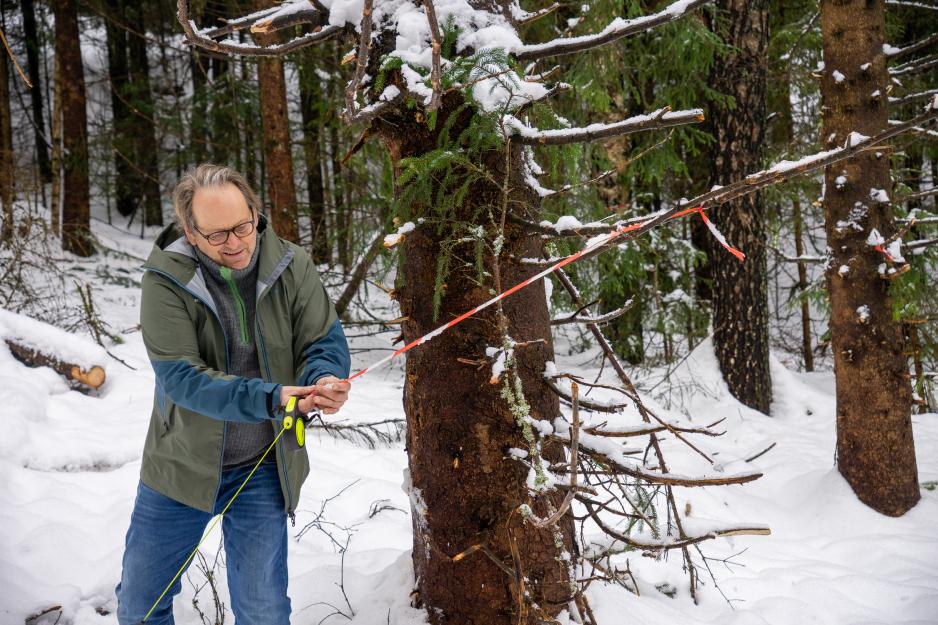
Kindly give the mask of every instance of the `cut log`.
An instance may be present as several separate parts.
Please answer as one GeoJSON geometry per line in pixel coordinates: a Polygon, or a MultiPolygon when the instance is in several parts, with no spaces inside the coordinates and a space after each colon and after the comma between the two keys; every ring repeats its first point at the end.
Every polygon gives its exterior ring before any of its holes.
{"type": "Polygon", "coordinates": [[[53,355],[45,353],[12,339],[4,339],[12,354],[18,360],[31,367],[47,366],[71,381],[84,385],[93,389],[97,389],[104,383],[106,376],[104,369],[100,366],[95,365],[87,369],[71,363],[66,362],[53,355]]]}

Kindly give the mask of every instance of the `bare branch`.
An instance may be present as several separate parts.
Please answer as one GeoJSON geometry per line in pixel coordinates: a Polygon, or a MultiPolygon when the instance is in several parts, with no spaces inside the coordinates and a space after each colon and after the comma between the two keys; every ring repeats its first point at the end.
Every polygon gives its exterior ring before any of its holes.
{"type": "Polygon", "coordinates": [[[888,70],[890,76],[902,76],[921,73],[934,67],[938,66],[938,54],[933,54],[909,62],[905,64],[888,70]]]}
{"type": "Polygon", "coordinates": [[[430,101],[427,107],[427,111],[430,112],[437,110],[440,106],[442,89],[441,78],[441,53],[442,39],[438,21],[433,4],[433,0],[423,0],[428,22],[431,38],[431,84],[432,92],[430,101]]]}
{"type": "Polygon", "coordinates": [[[282,7],[276,4],[275,6],[263,9],[235,19],[227,20],[227,25],[208,30],[205,30],[202,34],[207,37],[213,39],[250,27],[257,21],[271,16],[279,11],[282,7]]]}
{"type": "Polygon", "coordinates": [[[904,122],[889,123],[891,127],[872,137],[851,136],[845,146],[811,155],[795,162],[783,161],[766,170],[761,171],[723,187],[716,187],[690,200],[683,200],[669,209],[655,214],[639,225],[632,224],[622,237],[611,240],[584,254],[581,258],[591,258],[611,247],[636,238],[663,223],[684,215],[699,208],[704,209],[714,207],[769,186],[812,172],[853,157],[862,152],[883,149],[882,144],[888,140],[938,118],[938,96],[921,115],[904,122]]]}
{"type": "Polygon", "coordinates": [[[936,95],[938,95],[938,88],[926,91],[899,97],[890,97],[888,101],[890,105],[900,106],[905,104],[923,99],[930,99],[936,95]]]}
{"type": "Polygon", "coordinates": [[[635,116],[618,122],[607,124],[594,124],[581,128],[542,130],[529,127],[514,118],[507,118],[510,122],[508,126],[515,132],[511,140],[524,145],[561,145],[590,142],[643,131],[701,122],[705,119],[701,109],[695,109],[672,112],[666,107],[649,114],[635,116]]]}
{"type": "Polygon", "coordinates": [[[923,248],[938,244],[938,238],[929,239],[912,241],[903,244],[903,248],[911,250],[923,248]]]}
{"type": "Polygon", "coordinates": [[[901,48],[889,47],[888,51],[884,50],[887,59],[893,60],[914,52],[938,42],[938,32],[934,33],[913,43],[901,48]]]}
{"type": "Polygon", "coordinates": [[[621,316],[630,310],[634,302],[634,298],[630,298],[623,306],[617,309],[596,317],[586,316],[581,316],[578,312],[565,317],[552,320],[550,325],[583,324],[600,324],[607,323],[621,316]]]}
{"type": "Polygon", "coordinates": [[[556,2],[546,7],[536,11],[527,13],[514,21],[515,26],[525,25],[533,22],[552,13],[559,8],[560,4],[556,2]]]}
{"type": "Polygon", "coordinates": [[[930,10],[938,11],[938,6],[925,4],[920,2],[909,1],[903,0],[886,0],[885,4],[889,5],[900,6],[905,6],[914,8],[918,8],[930,10]]]}
{"type": "Polygon", "coordinates": [[[365,0],[363,8],[360,28],[361,32],[356,63],[356,68],[353,76],[346,87],[346,106],[343,117],[347,122],[359,114],[358,97],[358,91],[362,82],[370,53],[373,6],[373,0],[365,0]]]}
{"type": "Polygon", "coordinates": [[[300,3],[295,3],[288,8],[283,5],[278,7],[279,11],[253,24],[250,29],[252,33],[267,34],[295,26],[307,24],[322,25],[329,14],[323,13],[311,6],[304,8],[300,8],[300,3]]]}
{"type": "MultiPolygon", "coordinates": [[[[580,405],[588,410],[607,413],[618,413],[629,405],[628,403],[616,404],[604,404],[581,399],[579,402],[580,405]]],[[[574,398],[559,386],[553,379],[547,378],[546,382],[549,388],[563,400],[571,406],[574,402],[574,398]]]]}
{"type": "Polygon", "coordinates": [[[650,550],[665,550],[682,548],[714,538],[744,535],[771,535],[771,530],[767,527],[754,526],[750,527],[734,527],[716,530],[697,536],[685,536],[677,540],[637,541],[606,525],[601,519],[593,507],[593,503],[583,497],[576,498],[583,503],[592,519],[605,534],[637,549],[650,550]]]}
{"type": "Polygon", "coordinates": [[[681,0],[671,4],[658,13],[629,20],[617,17],[599,33],[592,35],[559,38],[540,44],[528,44],[515,51],[515,57],[520,60],[527,61],[584,51],[603,46],[623,38],[634,35],[677,20],[699,7],[713,0],[681,0]]]}
{"type": "Polygon", "coordinates": [[[208,37],[207,33],[212,31],[198,31],[194,22],[190,19],[188,9],[188,0],[177,0],[177,18],[190,44],[209,51],[245,56],[271,57],[280,56],[292,51],[321,42],[345,30],[342,26],[327,26],[284,43],[270,46],[261,46],[245,43],[238,43],[226,41],[218,42],[208,37]]]}

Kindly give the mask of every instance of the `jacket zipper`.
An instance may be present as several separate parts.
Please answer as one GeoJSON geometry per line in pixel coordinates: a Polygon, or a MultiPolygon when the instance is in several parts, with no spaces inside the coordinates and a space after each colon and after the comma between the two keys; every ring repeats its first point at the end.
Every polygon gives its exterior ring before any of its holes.
{"type": "MultiPolygon", "coordinates": [[[[145,267],[145,270],[154,272],[167,278],[204,305],[211,313],[217,322],[223,336],[223,340],[225,351],[225,373],[227,374],[230,369],[230,359],[227,336],[223,325],[220,320],[219,316],[215,312],[211,304],[194,292],[189,289],[173,276],[166,272],[150,267],[145,267]]],[[[221,487],[224,457],[224,452],[227,435],[227,422],[222,421],[223,427],[223,435],[218,467],[218,480],[215,493],[213,497],[213,507],[221,487]]]]}
{"type": "Polygon", "coordinates": [[[238,288],[232,276],[232,271],[229,267],[221,266],[219,268],[221,275],[225,281],[232,296],[235,302],[238,314],[239,325],[242,345],[249,345],[250,339],[247,327],[247,319],[246,308],[238,288]]]}

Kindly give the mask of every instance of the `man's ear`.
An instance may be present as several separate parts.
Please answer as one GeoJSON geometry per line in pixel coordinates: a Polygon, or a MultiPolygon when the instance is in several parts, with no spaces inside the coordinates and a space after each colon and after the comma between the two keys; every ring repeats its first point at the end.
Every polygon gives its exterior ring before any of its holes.
{"type": "Polygon", "coordinates": [[[194,234],[187,228],[183,231],[188,242],[193,246],[197,246],[197,240],[194,234]]]}

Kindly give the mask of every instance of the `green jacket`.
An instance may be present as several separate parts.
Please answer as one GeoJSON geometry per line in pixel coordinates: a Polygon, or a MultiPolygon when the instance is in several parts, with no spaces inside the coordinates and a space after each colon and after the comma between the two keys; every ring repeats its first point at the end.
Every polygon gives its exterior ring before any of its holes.
{"type": "MultiPolygon", "coordinates": [[[[228,375],[228,341],[191,246],[173,225],[159,235],[146,263],[142,286],[141,323],[144,342],[155,373],[154,405],[142,459],[141,479],[146,485],[179,502],[211,513],[219,487],[227,421],[255,422],[268,420],[277,434],[283,425],[271,415],[279,403],[280,385],[309,385],[325,375],[348,378],[350,359],[347,343],[333,306],[308,255],[299,247],[275,236],[262,216],[258,226],[258,280],[256,292],[255,335],[263,380],[228,375]]],[[[295,510],[301,486],[310,470],[306,451],[285,448],[283,435],[276,445],[276,456],[287,513],[295,510]]]]}

